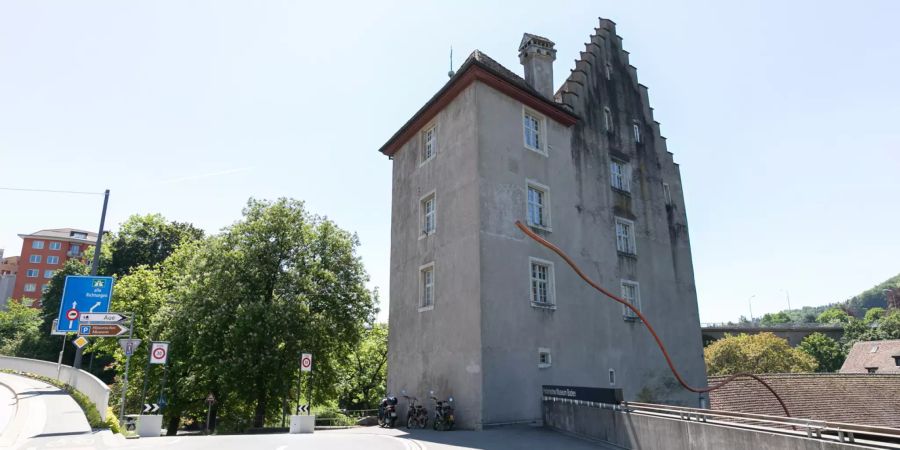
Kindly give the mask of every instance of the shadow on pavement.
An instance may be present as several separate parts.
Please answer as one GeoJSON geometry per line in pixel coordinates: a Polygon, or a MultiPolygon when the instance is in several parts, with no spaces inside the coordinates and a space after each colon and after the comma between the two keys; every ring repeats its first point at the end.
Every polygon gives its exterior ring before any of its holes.
{"type": "Polygon", "coordinates": [[[498,450],[527,449],[555,449],[560,448],[578,450],[613,448],[598,443],[579,439],[562,434],[546,428],[526,425],[513,425],[488,428],[481,431],[455,430],[447,432],[434,431],[429,429],[399,430],[395,437],[402,439],[410,439],[421,442],[429,449],[439,449],[444,448],[498,450]]]}

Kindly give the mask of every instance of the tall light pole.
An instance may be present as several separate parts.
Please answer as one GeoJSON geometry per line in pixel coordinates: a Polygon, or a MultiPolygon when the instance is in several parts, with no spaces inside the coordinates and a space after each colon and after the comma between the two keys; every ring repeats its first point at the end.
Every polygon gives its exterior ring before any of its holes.
{"type": "Polygon", "coordinates": [[[791,311],[790,298],[789,291],[786,289],[784,289],[785,295],[786,293],[786,298],[788,307],[788,311],[791,311]]]}
{"type": "MultiPolygon", "coordinates": [[[[90,275],[92,276],[96,276],[98,272],[104,227],[110,191],[107,188],[104,193],[104,198],[101,215],[100,226],[95,246],[90,275]]],[[[76,351],[73,366],[76,369],[80,369],[82,364],[83,347],[79,347],[76,351]]]]}
{"type": "Polygon", "coordinates": [[[748,298],[749,309],[750,313],[750,318],[751,324],[754,320],[752,310],[752,300],[756,295],[755,293],[748,298]]]}

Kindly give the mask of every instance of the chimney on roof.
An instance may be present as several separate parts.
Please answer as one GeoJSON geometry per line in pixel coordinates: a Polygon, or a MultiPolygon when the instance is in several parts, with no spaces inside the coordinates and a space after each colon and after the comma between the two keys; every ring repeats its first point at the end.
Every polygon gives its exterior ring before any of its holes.
{"type": "Polygon", "coordinates": [[[531,34],[525,33],[519,47],[519,54],[520,62],[524,67],[524,77],[527,83],[537,91],[548,98],[553,98],[553,63],[556,58],[556,51],[554,48],[554,43],[548,39],[531,34]]]}

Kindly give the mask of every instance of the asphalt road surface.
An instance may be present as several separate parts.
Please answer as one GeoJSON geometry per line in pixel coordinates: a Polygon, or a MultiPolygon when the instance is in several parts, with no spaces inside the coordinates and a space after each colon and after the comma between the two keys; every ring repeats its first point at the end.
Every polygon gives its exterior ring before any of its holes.
{"type": "Polygon", "coordinates": [[[580,450],[610,448],[565,436],[542,428],[523,426],[494,428],[479,432],[465,431],[438,432],[430,430],[384,429],[373,427],[320,431],[310,434],[185,436],[127,439],[107,431],[93,432],[76,402],[62,391],[46,383],[14,375],[0,374],[0,448],[30,449],[98,449],[223,450],[266,449],[270,450],[315,449],[346,450],[356,449],[375,450],[443,450],[466,449],[502,450],[523,449],[565,449],[580,450]],[[15,392],[15,397],[4,385],[11,387],[15,392]]]}

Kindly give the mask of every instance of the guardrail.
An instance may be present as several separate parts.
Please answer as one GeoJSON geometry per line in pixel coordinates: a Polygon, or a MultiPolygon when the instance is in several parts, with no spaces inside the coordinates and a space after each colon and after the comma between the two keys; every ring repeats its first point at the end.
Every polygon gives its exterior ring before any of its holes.
{"type": "Polygon", "coordinates": [[[102,421],[106,421],[106,416],[110,389],[107,385],[93,375],[85,371],[76,369],[66,365],[59,366],[55,363],[33,359],[4,356],[0,356],[0,369],[7,369],[15,371],[31,373],[56,379],[73,387],[87,396],[95,405],[102,421]]]}
{"type": "Polygon", "coordinates": [[[836,422],[799,418],[694,408],[633,402],[626,402],[621,405],[621,410],[631,413],[658,415],[702,422],[714,422],[718,424],[747,428],[764,428],[770,432],[779,432],[789,434],[805,434],[809,438],[823,439],[846,443],[857,443],[882,448],[900,448],[900,429],[888,427],[836,422]]]}

